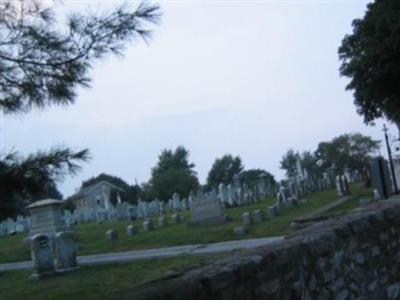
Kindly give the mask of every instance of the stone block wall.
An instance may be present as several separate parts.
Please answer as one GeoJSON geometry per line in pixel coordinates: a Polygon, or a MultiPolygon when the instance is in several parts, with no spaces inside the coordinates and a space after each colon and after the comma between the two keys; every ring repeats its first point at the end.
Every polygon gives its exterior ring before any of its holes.
{"type": "Polygon", "coordinates": [[[336,300],[359,299],[393,300],[400,299],[400,205],[395,202],[386,202],[378,207],[317,224],[298,232],[282,242],[239,255],[228,257],[204,267],[148,284],[124,295],[123,299],[195,299],[199,300],[222,299],[246,299],[293,300],[332,299],[336,300]]]}

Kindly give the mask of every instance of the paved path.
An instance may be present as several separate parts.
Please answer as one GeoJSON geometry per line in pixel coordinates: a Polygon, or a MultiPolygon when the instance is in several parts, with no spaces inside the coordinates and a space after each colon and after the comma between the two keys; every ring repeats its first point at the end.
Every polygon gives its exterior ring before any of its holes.
{"type": "MultiPolygon", "coordinates": [[[[285,237],[271,237],[269,238],[251,239],[222,242],[210,244],[205,244],[189,245],[143,250],[142,250],[92,255],[82,256],[78,256],[78,263],[81,265],[89,265],[111,263],[129,262],[144,259],[164,257],[172,257],[187,254],[201,254],[223,252],[242,249],[250,249],[282,241],[285,237]]],[[[26,261],[22,262],[0,264],[0,271],[9,270],[26,269],[30,269],[33,267],[31,261],[26,261]]]]}

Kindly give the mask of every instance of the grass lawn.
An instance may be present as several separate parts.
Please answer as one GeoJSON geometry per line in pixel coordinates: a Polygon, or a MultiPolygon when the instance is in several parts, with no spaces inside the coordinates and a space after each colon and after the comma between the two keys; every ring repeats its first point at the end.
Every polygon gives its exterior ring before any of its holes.
{"type": "MultiPolygon", "coordinates": [[[[288,208],[282,211],[279,216],[267,220],[262,223],[250,226],[248,234],[242,237],[237,237],[233,232],[234,227],[241,225],[241,216],[243,212],[261,209],[265,212],[267,207],[275,203],[276,199],[268,199],[256,204],[245,207],[226,209],[225,214],[233,220],[221,225],[194,227],[184,223],[158,228],[150,232],[143,232],[141,222],[135,222],[139,229],[139,233],[129,238],[124,231],[129,222],[123,221],[99,224],[93,223],[77,225],[74,231],[78,234],[82,249],[78,255],[83,255],[134,250],[193,244],[210,243],[231,240],[285,235],[291,232],[290,222],[337,200],[336,190],[329,190],[318,193],[307,196],[307,202],[296,207],[288,208]],[[105,240],[105,232],[109,229],[116,229],[119,234],[119,240],[111,242],[105,240]]],[[[28,247],[23,245],[21,241],[26,235],[20,234],[15,236],[5,237],[0,237],[0,263],[27,260],[31,259],[28,247]]],[[[371,191],[361,189],[353,184],[350,189],[355,200],[351,203],[358,204],[358,200],[371,191]]],[[[184,216],[187,221],[190,217],[190,213],[185,211],[184,216]]]]}
{"type": "Polygon", "coordinates": [[[83,266],[79,269],[73,272],[46,278],[39,280],[31,280],[29,277],[32,271],[28,270],[0,272],[0,300],[22,300],[26,299],[33,300],[93,299],[100,299],[105,300],[118,299],[124,293],[146,282],[153,281],[165,276],[168,271],[178,272],[203,265],[224,256],[221,254],[208,256],[182,256],[174,258],[154,259],[122,264],[89,266],[83,266]]]}
{"type": "Polygon", "coordinates": [[[359,202],[360,199],[369,199],[369,200],[373,199],[372,189],[364,189],[357,185],[354,185],[351,191],[353,193],[349,196],[351,197],[348,201],[337,207],[333,209],[328,211],[325,215],[338,214],[345,213],[360,207],[359,202]]]}

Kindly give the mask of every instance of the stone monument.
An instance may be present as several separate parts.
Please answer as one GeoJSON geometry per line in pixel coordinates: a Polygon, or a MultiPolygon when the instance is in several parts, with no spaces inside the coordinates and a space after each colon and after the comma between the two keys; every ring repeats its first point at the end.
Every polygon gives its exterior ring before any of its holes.
{"type": "Polygon", "coordinates": [[[57,233],[57,232],[66,231],[67,229],[62,216],[61,211],[61,206],[62,202],[58,200],[52,199],[47,199],[35,202],[26,207],[29,209],[31,217],[31,222],[30,235],[31,237],[37,234],[44,234],[53,235],[57,233]]]}
{"type": "Polygon", "coordinates": [[[221,203],[217,197],[196,197],[197,199],[193,201],[191,210],[192,214],[190,224],[196,225],[217,224],[226,222],[226,217],[224,216],[223,207],[221,203]]]}
{"type": "Polygon", "coordinates": [[[45,276],[50,275],[55,273],[55,270],[53,256],[53,247],[52,238],[44,234],[38,234],[31,237],[31,254],[33,262],[34,273],[30,276],[34,279],[39,279],[45,276]]]}

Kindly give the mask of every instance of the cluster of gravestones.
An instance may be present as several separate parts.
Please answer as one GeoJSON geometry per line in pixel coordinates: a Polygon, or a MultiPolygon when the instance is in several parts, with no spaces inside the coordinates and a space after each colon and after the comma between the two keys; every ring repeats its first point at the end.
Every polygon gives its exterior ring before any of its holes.
{"type": "Polygon", "coordinates": [[[143,201],[139,200],[137,204],[133,205],[125,202],[119,203],[107,209],[96,208],[84,209],[80,209],[73,212],[66,210],[63,217],[68,228],[75,224],[79,224],[91,222],[96,222],[100,223],[109,221],[126,220],[133,221],[139,219],[145,220],[154,216],[163,215],[168,213],[172,214],[184,211],[191,211],[193,202],[210,198],[215,198],[219,200],[224,207],[240,206],[247,205],[258,202],[262,197],[273,197],[276,192],[276,187],[272,185],[268,185],[264,177],[261,177],[259,183],[252,187],[248,187],[245,183],[241,184],[237,174],[234,178],[233,183],[228,185],[220,184],[218,191],[213,189],[207,193],[203,193],[202,191],[190,192],[188,198],[181,199],[178,193],[174,193],[171,199],[165,202],[157,199],[150,201],[143,201]]]}
{"type": "Polygon", "coordinates": [[[348,177],[343,175],[339,175],[335,178],[337,195],[340,197],[343,197],[348,195],[350,194],[349,183],[347,178],[348,177]]]}
{"type": "Polygon", "coordinates": [[[233,230],[234,234],[240,236],[245,235],[248,231],[248,227],[253,224],[261,223],[262,222],[266,219],[265,215],[263,211],[259,209],[257,209],[253,211],[255,212],[244,212],[241,217],[242,219],[242,226],[235,227],[233,230]]]}
{"type": "Polygon", "coordinates": [[[137,204],[133,205],[125,202],[119,203],[107,209],[108,210],[97,208],[84,210],[82,209],[72,212],[66,210],[63,217],[67,227],[77,224],[92,222],[96,222],[100,223],[109,221],[126,220],[133,221],[139,219],[145,220],[149,218],[169,213],[174,214],[183,211],[192,211],[193,203],[199,201],[205,201],[218,199],[223,208],[244,206],[256,203],[265,197],[272,198],[278,193],[278,199],[282,202],[291,197],[301,197],[306,193],[324,189],[331,184],[325,179],[315,181],[307,180],[288,180],[285,186],[277,184],[272,184],[268,182],[264,176],[260,176],[259,181],[254,185],[250,187],[245,183],[240,182],[239,175],[235,175],[231,184],[226,185],[221,183],[217,189],[213,189],[205,194],[200,190],[196,192],[190,192],[188,198],[181,199],[178,193],[174,193],[171,199],[165,202],[157,199],[150,201],[143,201],[139,200],[137,204]]]}
{"type": "Polygon", "coordinates": [[[272,218],[278,216],[283,209],[299,205],[300,203],[305,201],[305,196],[317,191],[322,191],[331,187],[331,181],[326,177],[316,181],[299,180],[298,178],[287,180],[285,185],[278,186],[278,191],[276,197],[276,202],[274,205],[267,207],[266,213],[260,209],[254,210],[254,212],[244,212],[242,215],[242,225],[234,228],[233,233],[239,236],[246,234],[250,225],[263,222],[267,217],[272,218]]]}
{"type": "Polygon", "coordinates": [[[40,279],[45,276],[68,271],[78,268],[76,256],[76,246],[74,234],[71,232],[58,232],[54,235],[42,234],[37,234],[31,237],[30,236],[31,254],[33,262],[33,271],[32,278],[40,279]]]}
{"type": "Polygon", "coordinates": [[[12,235],[18,233],[28,232],[30,228],[30,224],[31,222],[30,217],[28,217],[18,216],[15,221],[13,219],[9,218],[6,220],[0,223],[0,236],[12,235]]]}
{"type": "MultiPolygon", "coordinates": [[[[159,216],[155,223],[152,218],[145,219],[143,220],[142,227],[143,231],[146,232],[151,231],[158,228],[162,228],[167,226],[170,224],[180,224],[183,220],[183,216],[178,213],[171,215],[169,219],[163,215],[159,216]]],[[[110,241],[114,241],[119,239],[119,235],[117,231],[113,229],[105,231],[105,239],[110,241]]],[[[134,224],[126,225],[126,236],[134,236],[139,232],[139,228],[134,224]]]]}

